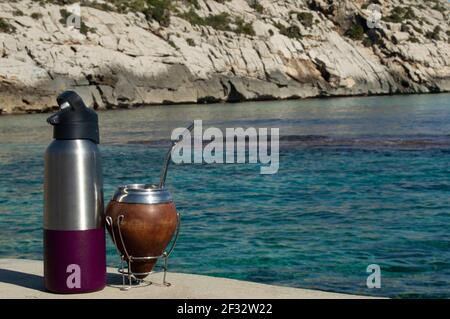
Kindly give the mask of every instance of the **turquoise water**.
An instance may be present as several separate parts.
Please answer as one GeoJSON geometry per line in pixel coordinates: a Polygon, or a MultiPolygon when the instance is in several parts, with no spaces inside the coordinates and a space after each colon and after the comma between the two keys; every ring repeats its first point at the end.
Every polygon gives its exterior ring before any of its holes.
{"type": "MultiPolygon", "coordinates": [[[[160,106],[104,112],[100,114],[105,183],[105,197],[109,200],[118,184],[157,181],[168,138],[173,128],[185,125],[193,119],[203,119],[205,127],[280,127],[280,170],[276,175],[259,175],[259,165],[220,164],[172,165],[169,172],[168,186],[182,215],[182,228],[179,241],[170,262],[170,270],[242,279],[266,283],[360,294],[396,297],[450,297],[450,94],[383,97],[318,99],[314,100],[204,105],[160,106]],[[366,266],[374,263],[381,266],[381,289],[367,289],[366,284],[366,266]]],[[[41,238],[43,153],[51,138],[51,129],[45,123],[46,115],[0,116],[0,257],[43,259],[41,238]]],[[[110,240],[108,246],[108,263],[116,266],[118,259],[110,240]]]]}

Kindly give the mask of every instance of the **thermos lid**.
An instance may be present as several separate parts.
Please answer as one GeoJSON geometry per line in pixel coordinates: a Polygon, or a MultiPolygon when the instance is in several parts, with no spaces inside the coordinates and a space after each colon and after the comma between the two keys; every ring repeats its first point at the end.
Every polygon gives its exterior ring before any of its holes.
{"type": "Polygon", "coordinates": [[[96,112],[88,108],[78,94],[72,91],[66,91],[58,96],[57,100],[60,110],[48,118],[46,121],[54,127],[53,137],[56,139],[68,140],[79,139],[87,139],[92,141],[97,144],[99,143],[99,138],[98,117],[96,112]]]}
{"type": "Polygon", "coordinates": [[[157,185],[147,184],[132,184],[119,187],[113,197],[114,201],[125,203],[144,204],[156,204],[172,202],[172,198],[170,193],[166,188],[161,188],[157,185]]]}

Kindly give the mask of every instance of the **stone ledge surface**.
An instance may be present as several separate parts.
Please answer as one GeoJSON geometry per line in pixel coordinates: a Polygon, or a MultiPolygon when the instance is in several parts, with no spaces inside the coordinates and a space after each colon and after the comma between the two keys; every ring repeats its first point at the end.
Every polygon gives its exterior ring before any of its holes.
{"type": "Polygon", "coordinates": [[[329,299],[366,298],[368,297],[303,289],[269,285],[230,279],[171,272],[167,273],[167,279],[171,284],[170,288],[162,285],[162,273],[156,273],[148,277],[155,283],[150,285],[134,288],[128,291],[120,291],[122,277],[112,268],[108,268],[108,286],[103,290],[95,293],[63,295],[55,294],[45,291],[43,283],[43,265],[42,261],[20,259],[0,259],[0,298],[26,299],[61,299],[66,298],[89,299],[156,299],[160,298],[175,299],[190,299],[213,298],[228,299],[235,298],[239,299],[248,298],[260,299],[264,298],[283,299],[308,299],[312,298],[329,299]]]}

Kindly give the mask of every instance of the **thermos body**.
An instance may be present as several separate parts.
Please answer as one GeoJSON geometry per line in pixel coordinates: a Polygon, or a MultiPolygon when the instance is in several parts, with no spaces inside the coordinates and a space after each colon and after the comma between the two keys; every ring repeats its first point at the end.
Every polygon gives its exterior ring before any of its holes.
{"type": "Polygon", "coordinates": [[[97,145],[89,140],[54,140],[48,147],[45,154],[45,167],[44,192],[45,196],[44,217],[44,228],[52,230],[78,230],[82,231],[92,229],[103,228],[103,187],[101,170],[101,158],[97,145]]]}
{"type": "Polygon", "coordinates": [[[100,290],[104,288],[106,283],[106,249],[104,223],[103,184],[100,154],[96,143],[90,139],[78,138],[56,138],[47,148],[45,154],[44,199],[44,275],[45,287],[52,292],[63,293],[80,293],[100,290]]]}

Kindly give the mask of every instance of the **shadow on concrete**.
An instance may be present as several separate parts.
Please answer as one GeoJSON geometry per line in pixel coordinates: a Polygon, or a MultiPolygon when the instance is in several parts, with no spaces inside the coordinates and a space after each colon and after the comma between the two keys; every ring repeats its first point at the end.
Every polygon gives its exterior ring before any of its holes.
{"type": "MultiPolygon", "coordinates": [[[[7,269],[0,269],[0,283],[5,283],[26,288],[33,289],[44,292],[48,292],[45,288],[44,284],[44,280],[43,276],[26,273],[7,269]]],[[[107,273],[107,285],[122,285],[122,276],[116,273],[107,273]]]]}
{"type": "Polygon", "coordinates": [[[107,276],[107,285],[109,286],[118,285],[122,285],[122,275],[117,273],[109,273],[108,271],[107,276]]]}
{"type": "Polygon", "coordinates": [[[44,280],[42,276],[27,273],[16,271],[5,269],[0,269],[0,282],[14,285],[19,286],[26,288],[33,289],[41,291],[45,291],[44,280]]]}

